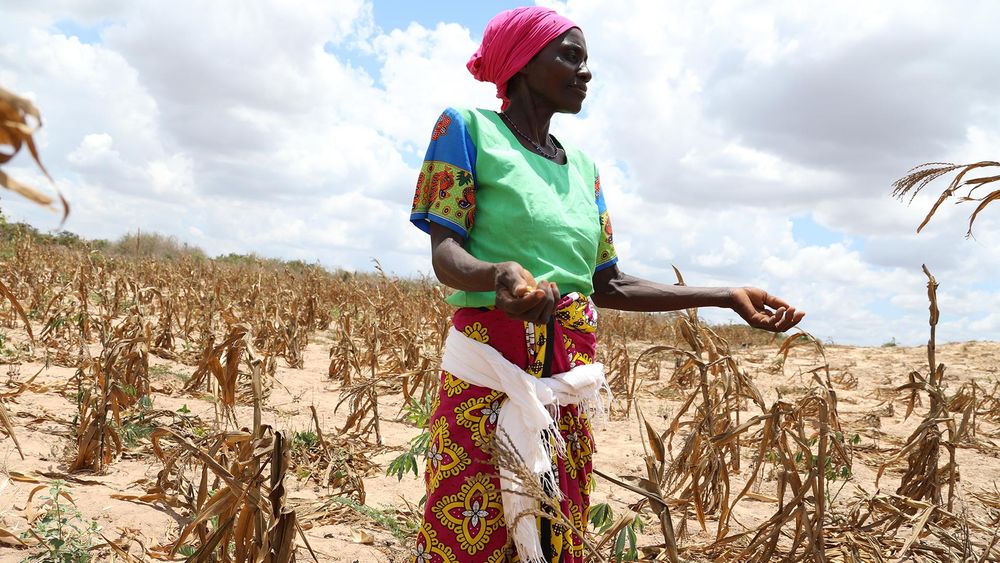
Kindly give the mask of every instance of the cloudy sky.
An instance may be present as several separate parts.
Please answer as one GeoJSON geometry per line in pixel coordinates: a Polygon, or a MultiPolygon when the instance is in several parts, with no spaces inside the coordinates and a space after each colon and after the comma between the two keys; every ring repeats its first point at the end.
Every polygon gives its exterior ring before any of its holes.
{"type": "MultiPolygon", "coordinates": [[[[925,262],[941,283],[940,341],[1000,338],[1000,208],[986,210],[977,223],[975,241],[963,238],[970,205],[946,206],[919,236],[914,232],[935,193],[908,206],[889,197],[891,182],[917,163],[1000,160],[1000,33],[1000,4],[991,1],[775,2],[750,1],[572,0],[546,3],[579,23],[587,38],[594,77],[583,114],[555,117],[553,133],[589,152],[601,169],[623,271],[671,282],[674,264],[692,285],[758,284],[809,312],[802,327],[822,339],[848,344],[921,343],[927,335],[926,288],[920,265],[925,262]]],[[[0,84],[35,100],[46,121],[39,136],[43,159],[74,207],[66,228],[85,236],[114,239],[137,228],[169,234],[214,254],[236,252],[315,261],[332,268],[371,269],[373,257],[400,276],[430,271],[427,238],[406,222],[416,173],[435,119],[445,106],[499,108],[491,86],[474,81],[463,67],[490,16],[518,2],[317,0],[248,1],[0,0],[0,84]]],[[[59,219],[3,192],[0,207],[8,218],[54,229],[59,219]]],[[[10,171],[17,177],[43,185],[27,159],[18,157],[10,171]]],[[[720,310],[711,319],[735,319],[720,310]]]]}

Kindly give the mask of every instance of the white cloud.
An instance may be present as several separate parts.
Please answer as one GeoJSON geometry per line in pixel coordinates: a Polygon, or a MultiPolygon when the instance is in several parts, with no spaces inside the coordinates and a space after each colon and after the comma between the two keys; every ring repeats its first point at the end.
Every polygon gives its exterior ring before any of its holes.
{"type": "Polygon", "coordinates": [[[92,166],[96,167],[108,165],[108,161],[120,161],[120,154],[112,149],[113,141],[111,136],[105,133],[86,135],[77,148],[68,155],[67,160],[72,164],[79,166],[92,166]]]}
{"type": "Polygon", "coordinates": [[[493,85],[474,81],[465,67],[465,63],[478,46],[478,42],[473,40],[468,29],[453,23],[440,23],[433,29],[427,29],[416,23],[412,23],[404,30],[392,30],[374,40],[375,51],[381,64],[380,79],[388,103],[372,116],[376,126],[385,131],[408,152],[412,152],[418,158],[422,159],[433,122],[445,107],[498,106],[493,85]]]}
{"type": "MultiPolygon", "coordinates": [[[[588,40],[594,79],[583,115],[555,117],[553,129],[560,139],[582,147],[598,162],[614,222],[622,268],[671,283],[675,264],[691,284],[758,284],[810,312],[804,327],[823,338],[876,344],[893,338],[913,344],[926,338],[926,297],[920,263],[927,263],[941,282],[942,339],[1000,338],[1000,324],[990,311],[1000,306],[1000,225],[989,208],[977,223],[975,242],[962,239],[971,205],[945,206],[919,237],[913,231],[943,186],[932,186],[909,207],[889,198],[890,182],[916,163],[932,160],[972,161],[998,158],[1000,135],[994,97],[1000,78],[986,71],[1000,42],[991,28],[1000,8],[985,2],[965,4],[960,12],[934,2],[868,2],[628,1],[613,9],[596,0],[551,3],[582,25],[588,40]],[[795,238],[791,216],[804,217],[852,242],[825,244],[795,238]]],[[[429,271],[428,239],[407,223],[407,205],[430,128],[444,106],[498,107],[492,85],[475,82],[463,68],[481,33],[458,22],[382,30],[368,1],[130,3],[112,0],[54,1],[6,5],[0,29],[0,83],[35,99],[47,120],[39,137],[45,162],[74,206],[68,227],[86,236],[113,238],[136,228],[172,234],[214,253],[254,252],[367,270],[376,256],[390,272],[429,271]],[[100,41],[89,45],[56,29],[63,20],[98,28],[100,41]]],[[[3,200],[5,214],[53,227],[57,220],[16,199],[3,200]]],[[[19,158],[11,172],[33,182],[39,175],[19,158]]],[[[710,319],[733,316],[709,310],[710,319]]]]}

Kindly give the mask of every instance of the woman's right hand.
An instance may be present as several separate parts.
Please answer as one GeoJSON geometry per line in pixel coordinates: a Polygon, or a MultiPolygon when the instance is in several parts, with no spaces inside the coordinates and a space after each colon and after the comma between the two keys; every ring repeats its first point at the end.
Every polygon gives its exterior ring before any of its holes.
{"type": "Polygon", "coordinates": [[[542,280],[536,282],[531,273],[516,262],[503,262],[495,265],[496,307],[505,312],[510,318],[541,324],[547,323],[554,312],[561,295],[556,284],[542,280]]]}

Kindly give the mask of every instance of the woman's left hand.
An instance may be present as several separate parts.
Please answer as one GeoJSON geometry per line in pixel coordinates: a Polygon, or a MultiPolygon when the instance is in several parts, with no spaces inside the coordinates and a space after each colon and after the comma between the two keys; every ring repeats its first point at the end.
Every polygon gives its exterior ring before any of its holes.
{"type": "Polygon", "coordinates": [[[783,332],[795,326],[805,315],[804,311],[797,310],[781,299],[768,293],[762,289],[750,287],[731,288],[732,309],[738,314],[752,327],[775,332],[783,332]]]}

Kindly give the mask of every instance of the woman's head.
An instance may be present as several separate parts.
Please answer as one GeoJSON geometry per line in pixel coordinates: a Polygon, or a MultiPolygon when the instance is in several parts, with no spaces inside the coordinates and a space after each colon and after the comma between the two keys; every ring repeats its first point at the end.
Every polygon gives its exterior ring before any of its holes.
{"type": "Polygon", "coordinates": [[[501,109],[506,109],[510,102],[509,83],[514,76],[524,86],[543,86],[541,94],[557,104],[556,111],[579,111],[590,75],[586,65],[586,45],[581,31],[574,23],[550,9],[539,7],[524,7],[503,12],[494,17],[486,27],[480,47],[468,62],[467,67],[476,79],[497,84],[497,97],[504,101],[501,109]]]}
{"type": "Polygon", "coordinates": [[[575,26],[552,40],[527,63],[508,83],[508,99],[526,101],[536,108],[543,108],[554,113],[579,113],[587,93],[588,83],[592,76],[587,65],[587,48],[585,39],[581,30],[575,26]]]}

